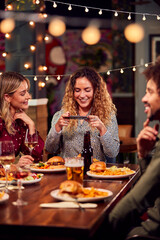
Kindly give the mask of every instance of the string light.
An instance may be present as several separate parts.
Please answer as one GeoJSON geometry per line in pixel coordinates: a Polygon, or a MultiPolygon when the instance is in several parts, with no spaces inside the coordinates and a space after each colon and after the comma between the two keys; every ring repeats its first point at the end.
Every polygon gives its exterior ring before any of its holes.
{"type": "MultiPolygon", "coordinates": [[[[107,75],[111,75],[111,73],[118,71],[122,74],[123,72],[124,74],[124,71],[128,69],[132,69],[132,71],[136,71],[137,68],[145,66],[146,67],[148,67],[149,64],[153,64],[155,62],[148,62],[150,63],[141,64],[133,66],[126,67],[115,69],[111,69],[103,72],[99,72],[99,74],[102,74],[107,73],[107,75]]],[[[54,77],[55,78],[59,81],[62,77],[68,77],[72,74],[70,73],[62,75],[35,75],[37,76],[33,75],[25,75],[23,76],[29,77],[33,77],[34,81],[38,81],[37,80],[38,77],[43,78],[47,81],[48,81],[50,77],[54,77]]]]}
{"type": "Polygon", "coordinates": [[[35,45],[30,45],[30,49],[33,53],[36,49],[35,45]]]}
{"type": "Polygon", "coordinates": [[[116,11],[115,10],[114,16],[117,17],[118,16],[118,12],[116,11]]]}
{"type": "Polygon", "coordinates": [[[45,80],[48,81],[49,79],[48,75],[47,77],[46,75],[45,80]]]}
{"type": "Polygon", "coordinates": [[[34,77],[34,81],[37,81],[37,77],[35,75],[34,77]]]}
{"type": "Polygon", "coordinates": [[[157,16],[157,20],[160,20],[160,16],[158,14],[157,16]]]}
{"type": "Polygon", "coordinates": [[[7,56],[7,52],[3,52],[2,55],[4,58],[7,56]]]}
{"type": "MultiPolygon", "coordinates": [[[[89,9],[98,10],[98,14],[102,15],[101,14],[102,10],[104,12],[113,12],[116,17],[117,17],[119,13],[127,14],[128,16],[128,20],[131,20],[131,14],[136,15],[142,15],[143,21],[147,20],[146,19],[146,15],[148,16],[152,16],[157,18],[158,15],[157,14],[143,13],[135,12],[131,12],[118,10],[104,9],[106,8],[99,10],[100,8],[97,7],[85,6],[77,4],[69,3],[62,2],[49,0],[44,0],[44,2],[49,2],[53,3],[53,7],[56,8],[57,6],[57,2],[58,4],[67,5],[72,5],[72,7],[75,6],[73,7],[85,8],[85,12],[89,12],[89,9]]],[[[160,20],[160,18],[159,16],[157,20],[160,20]]]]}
{"type": "Polygon", "coordinates": [[[98,13],[100,14],[98,15],[102,15],[102,10],[100,9],[98,13]]]}
{"type": "Polygon", "coordinates": [[[73,10],[72,9],[71,3],[68,8],[69,11],[73,10]]]}
{"type": "Polygon", "coordinates": [[[146,19],[146,17],[144,13],[142,19],[144,22],[146,19]]]}
{"type": "Polygon", "coordinates": [[[10,37],[11,39],[11,34],[7,33],[5,34],[5,38],[9,39],[10,37]]]}
{"type": "Polygon", "coordinates": [[[56,2],[53,2],[53,7],[56,8],[57,6],[56,2]]]}
{"type": "Polygon", "coordinates": [[[57,77],[57,80],[60,80],[61,79],[59,74],[57,77]]]}
{"type": "Polygon", "coordinates": [[[89,10],[86,6],[85,8],[85,12],[89,12],[89,10]]]}
{"type": "Polygon", "coordinates": [[[35,26],[35,22],[33,21],[29,21],[29,25],[33,27],[35,26]]]}
{"type": "Polygon", "coordinates": [[[129,12],[128,19],[129,20],[131,20],[131,14],[129,12]]]}

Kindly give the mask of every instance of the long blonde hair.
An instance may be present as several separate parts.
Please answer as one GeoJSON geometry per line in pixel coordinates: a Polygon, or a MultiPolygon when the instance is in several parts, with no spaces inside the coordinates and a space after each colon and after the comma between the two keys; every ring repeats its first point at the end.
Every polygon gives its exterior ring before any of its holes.
{"type": "MultiPolygon", "coordinates": [[[[74,88],[76,81],[77,78],[81,77],[85,77],[92,83],[94,90],[94,98],[92,104],[91,114],[93,115],[97,115],[100,119],[105,125],[109,125],[111,118],[112,114],[116,114],[116,108],[112,101],[111,97],[107,89],[106,83],[105,82],[102,77],[98,74],[94,68],[90,67],[85,67],[78,69],[76,72],[71,75],[66,85],[65,94],[62,101],[62,108],[64,112],[69,111],[71,115],[78,115],[78,105],[74,98],[74,88]]],[[[77,127],[77,121],[73,120],[71,120],[66,130],[71,131],[72,131],[73,127],[77,127]]]]}
{"type": "Polygon", "coordinates": [[[20,85],[24,80],[26,81],[29,88],[30,88],[30,84],[29,80],[22,75],[16,72],[6,72],[1,75],[0,76],[0,117],[4,120],[6,128],[9,134],[14,134],[15,132],[15,130],[12,124],[12,119],[10,111],[10,104],[4,99],[5,94],[12,96],[17,89],[18,89],[20,85]]]}

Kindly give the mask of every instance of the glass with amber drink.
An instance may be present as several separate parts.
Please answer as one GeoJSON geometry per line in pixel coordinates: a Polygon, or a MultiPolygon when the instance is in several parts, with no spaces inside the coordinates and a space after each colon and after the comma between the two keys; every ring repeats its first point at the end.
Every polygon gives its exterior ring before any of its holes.
{"type": "Polygon", "coordinates": [[[78,182],[82,184],[83,183],[84,171],[84,158],[82,157],[72,157],[74,158],[69,157],[67,158],[65,158],[65,163],[67,175],[67,180],[73,180],[78,182]]]}

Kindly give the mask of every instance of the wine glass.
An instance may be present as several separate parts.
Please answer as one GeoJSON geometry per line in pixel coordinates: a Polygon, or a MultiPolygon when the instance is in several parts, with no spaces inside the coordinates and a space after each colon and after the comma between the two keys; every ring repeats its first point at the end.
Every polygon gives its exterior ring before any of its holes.
{"type": "Polygon", "coordinates": [[[28,147],[30,151],[30,155],[32,155],[32,151],[34,147],[38,144],[38,135],[36,130],[35,133],[31,135],[29,132],[29,129],[27,129],[26,132],[24,144],[28,147]]]}
{"type": "Polygon", "coordinates": [[[18,193],[18,197],[16,201],[11,203],[14,205],[17,206],[24,206],[28,204],[28,202],[23,200],[22,197],[22,184],[23,186],[22,179],[23,179],[29,175],[30,171],[30,169],[29,168],[25,166],[26,167],[18,167],[12,172],[12,176],[16,178],[17,179],[18,193]]]}
{"type": "Polygon", "coordinates": [[[6,183],[5,184],[5,190],[7,193],[8,189],[8,171],[10,167],[11,163],[13,163],[15,160],[15,153],[14,148],[13,141],[0,141],[0,162],[3,166],[5,170],[6,183]]]}

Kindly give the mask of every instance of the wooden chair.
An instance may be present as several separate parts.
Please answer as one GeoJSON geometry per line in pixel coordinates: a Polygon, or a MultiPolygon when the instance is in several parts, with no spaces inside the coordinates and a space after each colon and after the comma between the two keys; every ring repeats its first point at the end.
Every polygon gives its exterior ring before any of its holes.
{"type": "Polygon", "coordinates": [[[120,163],[128,162],[130,160],[128,160],[131,155],[130,153],[136,152],[136,147],[137,147],[136,143],[136,139],[134,138],[132,138],[132,132],[133,126],[129,124],[125,124],[127,125],[118,125],[119,136],[121,145],[120,146],[120,151],[118,155],[117,161],[120,163]],[[128,159],[125,159],[126,158],[128,159]]]}

